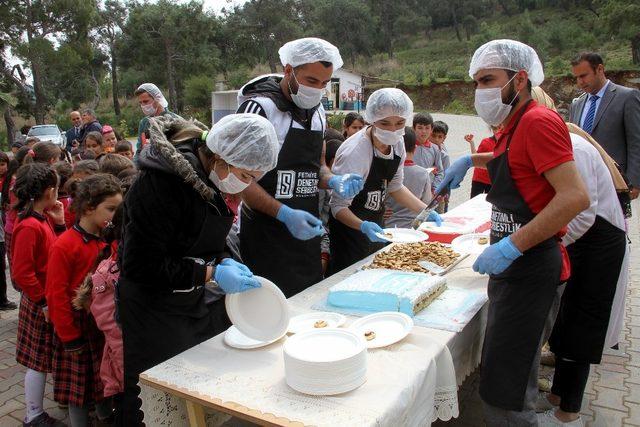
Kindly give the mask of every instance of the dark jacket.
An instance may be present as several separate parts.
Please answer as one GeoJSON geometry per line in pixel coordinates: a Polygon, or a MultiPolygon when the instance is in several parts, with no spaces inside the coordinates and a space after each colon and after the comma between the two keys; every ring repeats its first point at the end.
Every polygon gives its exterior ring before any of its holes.
{"type": "MultiPolygon", "coordinates": [[[[217,189],[211,185],[197,155],[198,140],[193,140],[174,147],[169,143],[161,148],[154,141],[140,154],[139,161],[140,174],[128,192],[124,202],[124,214],[123,235],[119,251],[121,277],[146,287],[152,287],[159,291],[168,291],[176,289],[187,289],[204,284],[206,265],[200,260],[186,257],[186,253],[200,235],[209,201],[225,216],[232,214],[217,189]],[[186,159],[191,167],[177,164],[171,160],[171,150],[180,152],[179,161],[186,159]]],[[[229,256],[223,253],[215,257],[229,256]]]]}
{"type": "Polygon", "coordinates": [[[69,153],[73,149],[72,144],[74,140],[77,140],[79,143],[82,132],[82,128],[76,130],[75,126],[70,128],[70,129],[65,132],[66,140],[66,144],[65,148],[69,153]]]}
{"type": "Polygon", "coordinates": [[[94,131],[101,133],[102,129],[102,125],[96,120],[93,121],[84,125],[81,130],[80,137],[78,140],[80,142],[81,146],[84,146],[84,142],[87,134],[94,131]]]}

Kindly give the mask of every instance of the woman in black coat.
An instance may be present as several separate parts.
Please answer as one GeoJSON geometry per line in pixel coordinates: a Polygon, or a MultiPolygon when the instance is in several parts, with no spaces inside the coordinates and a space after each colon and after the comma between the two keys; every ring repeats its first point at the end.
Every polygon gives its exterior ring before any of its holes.
{"type": "Polygon", "coordinates": [[[127,426],[141,425],[143,415],[140,409],[138,377],[141,372],[220,333],[231,325],[224,308],[224,294],[244,291],[261,286],[247,267],[231,259],[226,247],[226,238],[233,221],[233,214],[224,201],[222,193],[236,194],[277,164],[278,143],[274,128],[266,119],[254,114],[238,114],[225,117],[207,133],[203,125],[178,118],[161,116],[150,119],[150,144],[140,153],[138,165],[141,173],[128,192],[124,205],[123,237],[120,248],[120,278],[118,286],[118,309],[123,331],[125,388],[121,414],[117,414],[117,424],[127,426]]]}

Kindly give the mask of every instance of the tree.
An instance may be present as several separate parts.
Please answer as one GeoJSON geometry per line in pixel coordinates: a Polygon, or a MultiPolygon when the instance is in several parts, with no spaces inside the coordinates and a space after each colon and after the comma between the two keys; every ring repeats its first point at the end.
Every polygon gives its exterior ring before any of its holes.
{"type": "Polygon", "coordinates": [[[611,0],[607,1],[599,0],[600,8],[600,15],[605,24],[612,33],[630,42],[633,63],[639,65],[640,61],[640,3],[636,0],[611,0]]]}
{"type": "Polygon", "coordinates": [[[478,23],[476,19],[473,15],[466,15],[463,19],[462,24],[465,30],[466,35],[466,39],[468,42],[471,38],[471,35],[477,33],[478,29],[478,23]]]}
{"type": "Polygon", "coordinates": [[[117,0],[106,0],[103,8],[100,12],[100,18],[98,31],[101,40],[108,48],[110,59],[110,63],[112,87],[113,106],[116,117],[119,118],[121,113],[118,97],[118,57],[116,44],[118,43],[122,25],[123,25],[126,19],[126,9],[124,5],[117,0]]]}
{"type": "Polygon", "coordinates": [[[95,0],[84,1],[80,0],[50,1],[44,0],[4,0],[3,5],[3,12],[0,16],[0,28],[12,51],[27,64],[31,72],[35,97],[34,108],[33,112],[37,123],[44,123],[44,119],[52,98],[47,92],[47,88],[44,81],[48,73],[49,59],[55,55],[56,49],[54,41],[59,37],[81,37],[88,33],[88,23],[96,6],[95,0]]]}
{"type": "Polygon", "coordinates": [[[324,0],[318,1],[314,0],[309,2],[314,7],[309,10],[307,20],[311,24],[307,31],[310,36],[321,37],[339,47],[341,56],[354,66],[357,55],[369,56],[372,48],[372,35],[374,28],[370,10],[364,3],[350,0],[324,0]]]}
{"type": "Polygon", "coordinates": [[[219,66],[219,52],[215,43],[215,34],[219,24],[217,20],[203,11],[202,3],[195,1],[177,4],[168,0],[161,0],[157,3],[130,3],[128,19],[122,29],[122,40],[118,45],[117,52],[123,66],[140,70],[146,76],[146,80],[168,87],[168,101],[171,109],[181,111],[183,84],[186,77],[195,73],[204,73],[214,76],[219,66]]]}
{"type": "Polygon", "coordinates": [[[12,108],[16,106],[17,100],[9,93],[0,92],[0,108],[3,112],[7,133],[7,143],[10,148],[14,141],[15,129],[15,123],[13,119],[11,114],[12,108]]]}

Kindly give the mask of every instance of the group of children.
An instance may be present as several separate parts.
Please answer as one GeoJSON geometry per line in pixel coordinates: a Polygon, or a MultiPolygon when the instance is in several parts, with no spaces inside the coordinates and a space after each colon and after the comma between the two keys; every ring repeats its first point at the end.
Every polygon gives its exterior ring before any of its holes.
{"type": "MultiPolygon", "coordinates": [[[[123,387],[122,335],[115,321],[115,283],[118,277],[117,250],[122,212],[120,207],[124,193],[134,180],[137,173],[130,156],[100,151],[109,137],[96,133],[87,137],[82,154],[95,150],[97,160],[78,160],[77,152],[72,163],[58,146],[49,142],[38,142],[31,148],[26,146],[19,149],[11,160],[7,155],[0,155],[0,184],[6,246],[13,286],[21,292],[16,348],[16,361],[27,368],[24,387],[26,411],[24,421],[25,426],[46,426],[66,425],[49,416],[42,407],[47,373],[53,373],[54,401],[69,408],[71,426],[89,426],[89,412],[94,409],[98,419],[117,418],[118,399],[123,387]]],[[[5,280],[5,292],[0,296],[7,305],[5,280]]]]}
{"type": "Polygon", "coordinates": [[[132,144],[118,135],[115,129],[108,125],[103,125],[101,132],[94,131],[87,134],[84,140],[84,147],[73,150],[71,154],[74,160],[80,160],[93,159],[98,160],[103,156],[109,153],[115,153],[133,160],[133,151],[132,144]]]}

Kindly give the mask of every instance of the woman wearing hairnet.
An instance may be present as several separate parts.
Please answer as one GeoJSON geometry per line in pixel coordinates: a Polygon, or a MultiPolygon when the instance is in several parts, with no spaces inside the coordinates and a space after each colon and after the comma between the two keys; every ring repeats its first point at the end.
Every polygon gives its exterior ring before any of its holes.
{"type": "MultiPolygon", "coordinates": [[[[382,233],[383,214],[387,195],[391,196],[401,205],[417,213],[426,208],[425,204],[411,193],[403,184],[403,168],[399,166],[404,162],[406,155],[403,140],[405,126],[410,125],[413,113],[413,103],[403,91],[393,88],[386,88],[375,91],[366,102],[365,120],[371,124],[347,139],[337,151],[332,171],[336,175],[354,173],[362,176],[365,181],[364,188],[352,198],[346,198],[334,191],[330,202],[331,214],[329,222],[331,250],[331,271],[335,273],[364,258],[382,247],[386,241],[375,233],[382,233]]],[[[439,215],[433,211],[428,220],[440,222],[439,215]]]]}
{"type": "Polygon", "coordinates": [[[277,139],[274,128],[266,119],[254,114],[229,115],[219,121],[207,135],[201,123],[163,116],[150,119],[150,146],[141,153],[139,160],[140,174],[130,190],[124,203],[124,222],[120,253],[120,280],[118,288],[118,309],[124,337],[125,387],[122,419],[117,424],[129,426],[142,424],[137,384],[139,373],[225,330],[230,324],[225,312],[223,294],[241,292],[261,286],[247,267],[231,259],[226,250],[226,237],[233,222],[233,215],[223,200],[222,193],[234,194],[240,192],[275,166],[277,158],[277,139]]]}

